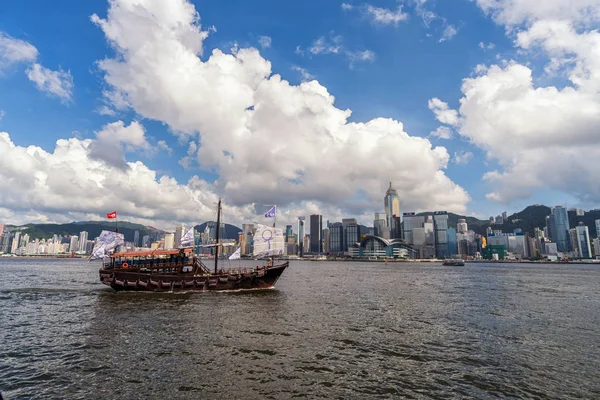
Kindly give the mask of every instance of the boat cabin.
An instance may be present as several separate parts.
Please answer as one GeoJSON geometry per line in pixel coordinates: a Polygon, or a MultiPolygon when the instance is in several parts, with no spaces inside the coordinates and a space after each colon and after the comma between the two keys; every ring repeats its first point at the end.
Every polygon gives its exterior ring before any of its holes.
{"type": "Polygon", "coordinates": [[[104,267],[107,269],[131,269],[132,271],[139,272],[171,274],[190,272],[193,270],[195,260],[192,247],[183,249],[163,250],[127,252],[121,252],[110,255],[110,259],[104,267]]]}

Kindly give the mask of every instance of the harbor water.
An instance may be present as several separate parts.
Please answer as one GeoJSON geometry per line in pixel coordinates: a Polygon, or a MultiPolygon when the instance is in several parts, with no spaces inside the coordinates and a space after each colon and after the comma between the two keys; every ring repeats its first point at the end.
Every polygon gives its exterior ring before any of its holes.
{"type": "Polygon", "coordinates": [[[273,290],[238,293],[118,293],[98,282],[98,264],[76,259],[0,259],[0,391],[6,399],[260,399],[317,398],[338,399],[389,398],[438,399],[469,398],[600,399],[600,267],[589,265],[469,264],[463,267],[445,267],[438,263],[293,262],[273,290]]]}

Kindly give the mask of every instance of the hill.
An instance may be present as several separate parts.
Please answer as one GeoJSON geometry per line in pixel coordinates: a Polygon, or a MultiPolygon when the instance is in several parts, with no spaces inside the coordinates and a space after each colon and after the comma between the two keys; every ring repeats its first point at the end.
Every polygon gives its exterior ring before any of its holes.
{"type": "MultiPolygon", "coordinates": [[[[95,239],[103,230],[115,231],[115,224],[111,222],[97,221],[82,221],[63,224],[28,224],[17,227],[11,227],[20,229],[23,233],[27,233],[31,239],[48,239],[55,235],[69,236],[74,235],[79,235],[81,231],[87,231],[89,240],[95,239]]],[[[163,232],[154,228],[124,221],[119,223],[119,232],[123,233],[126,241],[134,241],[134,234],[137,229],[140,233],[140,240],[145,235],[151,235],[156,232],[163,232]]]]}
{"type": "MultiPolygon", "coordinates": [[[[238,240],[238,233],[242,232],[241,229],[233,225],[224,223],[226,224],[222,224],[222,228],[219,235],[223,239],[229,239],[238,240]]],[[[206,228],[207,224],[211,224],[212,229],[217,226],[215,221],[208,221],[196,226],[195,227],[196,232],[203,232],[206,228]]]]}

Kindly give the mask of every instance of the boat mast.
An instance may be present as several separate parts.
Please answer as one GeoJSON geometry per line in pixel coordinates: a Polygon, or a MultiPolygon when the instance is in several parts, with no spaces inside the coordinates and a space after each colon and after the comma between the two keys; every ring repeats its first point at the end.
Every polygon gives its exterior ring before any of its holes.
{"type": "Polygon", "coordinates": [[[217,212],[217,216],[216,237],[215,258],[215,267],[214,273],[217,274],[218,266],[219,246],[219,240],[220,220],[221,204],[221,200],[220,198],[218,202],[217,212]]]}

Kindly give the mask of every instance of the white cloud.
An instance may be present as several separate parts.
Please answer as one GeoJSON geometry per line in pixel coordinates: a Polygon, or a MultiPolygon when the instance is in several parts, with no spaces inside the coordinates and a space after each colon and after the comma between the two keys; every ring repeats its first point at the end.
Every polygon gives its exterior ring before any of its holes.
{"type": "Polygon", "coordinates": [[[392,24],[397,26],[399,22],[404,21],[408,19],[408,14],[402,12],[402,6],[400,6],[395,10],[388,9],[374,6],[369,4],[367,4],[364,9],[365,13],[374,23],[382,25],[388,25],[392,24]]]}
{"type": "Polygon", "coordinates": [[[454,162],[457,164],[462,165],[466,165],[471,160],[473,156],[473,152],[466,152],[462,151],[460,152],[455,152],[454,155],[454,162]]]}
{"type": "Polygon", "coordinates": [[[141,149],[147,151],[149,154],[155,152],[145,138],[145,130],[141,124],[136,121],[132,122],[129,126],[125,126],[124,121],[118,121],[105,125],[100,131],[96,132],[96,140],[91,141],[88,146],[89,152],[89,157],[103,161],[109,165],[118,168],[123,169],[127,168],[124,151],[131,152],[141,149]]]}
{"type": "Polygon", "coordinates": [[[430,136],[436,137],[440,139],[451,139],[452,137],[452,130],[449,128],[445,126],[441,126],[436,129],[437,130],[430,132],[430,136]]]}
{"type": "Polygon", "coordinates": [[[260,36],[259,41],[260,46],[263,48],[270,48],[272,43],[272,38],[268,36],[260,36]]]}
{"type": "Polygon", "coordinates": [[[57,97],[64,103],[68,103],[72,99],[73,79],[69,71],[57,70],[59,71],[53,71],[44,67],[37,63],[34,63],[31,67],[27,69],[26,73],[30,81],[34,83],[38,90],[48,93],[50,96],[57,97]]]}
{"type": "Polygon", "coordinates": [[[112,109],[105,105],[103,105],[97,109],[97,112],[101,115],[109,116],[113,116],[116,115],[116,112],[112,109]]]}
{"type": "Polygon", "coordinates": [[[111,2],[107,19],[93,18],[106,34],[116,52],[114,57],[100,61],[99,65],[110,88],[109,97],[121,99],[143,117],[165,122],[172,130],[202,144],[195,151],[200,167],[216,171],[219,176],[210,192],[224,195],[227,202],[244,208],[251,203],[262,204],[275,203],[301,209],[310,201],[323,208],[358,212],[352,200],[359,196],[376,211],[381,208],[382,183],[390,171],[401,176],[396,184],[407,207],[414,209],[446,209],[464,212],[469,195],[444,174],[450,158],[446,148],[434,146],[426,139],[408,136],[401,122],[380,117],[364,123],[348,123],[351,111],[335,108],[335,98],[317,81],[304,82],[296,86],[271,73],[271,65],[254,49],[239,49],[230,55],[216,49],[203,61],[199,57],[206,35],[200,28],[198,16],[190,3],[181,0],[169,2],[169,13],[158,12],[165,4],[158,0],[131,7],[125,0],[111,2]],[[378,160],[378,168],[369,168],[374,158],[378,160]]]}
{"type": "Polygon", "coordinates": [[[458,31],[456,27],[450,24],[448,24],[445,28],[439,41],[440,42],[442,42],[450,40],[458,33],[458,31]]]}
{"type": "Polygon", "coordinates": [[[490,42],[487,44],[486,44],[483,42],[479,42],[479,47],[484,50],[492,50],[495,48],[495,44],[491,42],[490,42]]]}
{"type": "Polygon", "coordinates": [[[450,125],[454,125],[458,124],[458,113],[455,109],[450,109],[447,103],[444,102],[437,98],[433,98],[428,101],[428,105],[429,109],[433,111],[437,120],[444,124],[450,125]]]}
{"type": "MultiPolygon", "coordinates": [[[[348,49],[342,44],[343,40],[343,37],[339,35],[335,35],[328,39],[324,36],[317,38],[307,50],[310,53],[314,55],[335,54],[342,55],[348,59],[351,67],[353,67],[356,62],[373,61],[376,55],[372,50],[352,50],[348,49]]],[[[296,49],[296,54],[304,55],[304,51],[298,45],[296,49]]]]}
{"type": "Polygon", "coordinates": [[[346,3],[342,3],[341,6],[342,9],[348,11],[346,10],[351,10],[355,7],[353,5],[346,3]]]}
{"type": "Polygon", "coordinates": [[[342,37],[338,35],[339,36],[335,36],[329,40],[323,36],[316,39],[308,49],[309,52],[315,55],[322,54],[335,54],[339,53],[341,49],[341,45],[342,37]]]}
{"type": "Polygon", "coordinates": [[[31,62],[35,61],[38,55],[38,51],[34,46],[27,42],[22,40],[14,38],[0,31],[0,71],[5,68],[13,64],[27,62],[31,62]]]}
{"type": "Polygon", "coordinates": [[[303,82],[304,81],[309,81],[315,78],[314,77],[312,74],[311,74],[305,69],[296,65],[292,65],[291,69],[300,73],[303,82]]]}
{"type": "MultiPolygon", "coordinates": [[[[576,197],[582,203],[599,203],[600,191],[596,183],[600,178],[600,172],[591,161],[600,157],[600,141],[597,127],[600,123],[600,33],[592,28],[600,18],[600,0],[550,0],[542,2],[530,0],[477,0],[478,4],[499,24],[504,25],[522,56],[532,53],[537,57],[547,57],[546,73],[564,75],[569,82],[561,88],[553,86],[535,87],[531,68],[518,63],[500,60],[500,65],[478,65],[475,69],[476,76],[464,80],[458,118],[450,117],[460,134],[485,151],[488,158],[496,161],[501,167],[483,174],[493,189],[486,195],[488,199],[505,203],[529,197],[540,188],[562,191],[576,197]]],[[[444,102],[434,108],[442,113],[446,111],[444,102]]],[[[480,47],[487,50],[494,47],[481,42],[480,47]]]]}

